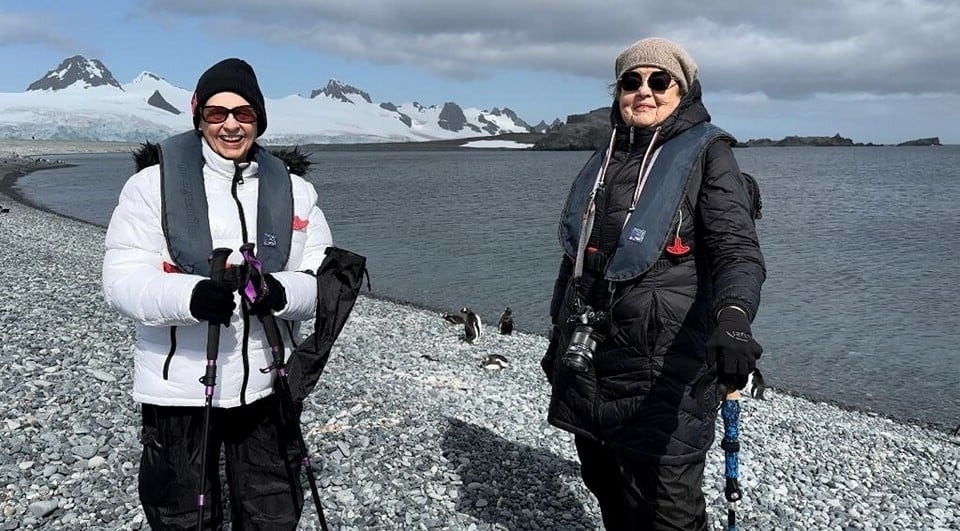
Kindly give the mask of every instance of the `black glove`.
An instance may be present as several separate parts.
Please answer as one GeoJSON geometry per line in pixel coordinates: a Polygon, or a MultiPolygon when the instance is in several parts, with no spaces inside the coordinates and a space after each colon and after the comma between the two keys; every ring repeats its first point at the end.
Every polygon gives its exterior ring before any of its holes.
{"type": "Polygon", "coordinates": [[[209,279],[202,279],[193,290],[190,302],[190,313],[199,320],[204,320],[211,323],[229,326],[230,319],[236,306],[233,290],[229,287],[216,283],[209,279]]]}
{"type": "Polygon", "coordinates": [[[270,273],[263,276],[267,290],[261,294],[260,300],[249,307],[249,314],[257,316],[269,315],[272,311],[278,311],[285,307],[287,302],[284,288],[281,283],[274,278],[270,273]]]}
{"type": "Polygon", "coordinates": [[[753,339],[749,321],[745,312],[736,307],[724,307],[719,313],[715,329],[707,344],[707,357],[708,369],[716,366],[718,381],[730,388],[741,389],[746,386],[749,374],[756,369],[756,360],[760,358],[763,351],[762,347],[753,339]]]}

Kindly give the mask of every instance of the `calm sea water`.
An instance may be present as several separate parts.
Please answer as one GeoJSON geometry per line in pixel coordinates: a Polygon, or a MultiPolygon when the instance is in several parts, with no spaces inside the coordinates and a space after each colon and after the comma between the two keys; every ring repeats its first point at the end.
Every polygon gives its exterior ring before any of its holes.
{"type": "MultiPolygon", "coordinates": [[[[771,386],[849,406],[951,427],[960,421],[960,312],[956,309],[960,239],[960,146],[937,147],[751,148],[735,151],[742,168],[759,178],[764,202],[764,218],[757,222],[769,272],[754,332],[765,349],[761,365],[771,386]]],[[[367,255],[374,293],[444,312],[467,306],[479,312],[492,331],[501,310],[510,305],[520,328],[536,332],[546,331],[552,283],[559,263],[556,222],[571,179],[590,154],[584,152],[469,151],[438,152],[320,152],[313,155],[315,166],[308,177],[317,187],[337,245],[367,255]]],[[[57,212],[105,226],[121,186],[134,169],[129,154],[56,156],[78,167],[39,171],[20,180],[15,188],[27,198],[57,212]]]]}

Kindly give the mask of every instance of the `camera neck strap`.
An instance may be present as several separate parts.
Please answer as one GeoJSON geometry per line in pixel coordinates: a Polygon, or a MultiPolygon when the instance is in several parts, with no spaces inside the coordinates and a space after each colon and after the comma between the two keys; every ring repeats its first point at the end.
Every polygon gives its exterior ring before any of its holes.
{"type": "MultiPolygon", "coordinates": [[[[596,213],[596,202],[597,194],[603,189],[605,174],[612,156],[616,135],[616,130],[611,136],[604,161],[599,170],[592,190],[589,195],[587,207],[584,213],[581,223],[573,275],[575,282],[582,276],[586,251],[593,227],[596,213]]],[[[660,131],[659,126],[655,131],[647,148],[638,171],[637,182],[628,212],[621,229],[625,227],[635,209],[654,162],[660,152],[659,146],[655,151],[653,149],[660,131]]]]}

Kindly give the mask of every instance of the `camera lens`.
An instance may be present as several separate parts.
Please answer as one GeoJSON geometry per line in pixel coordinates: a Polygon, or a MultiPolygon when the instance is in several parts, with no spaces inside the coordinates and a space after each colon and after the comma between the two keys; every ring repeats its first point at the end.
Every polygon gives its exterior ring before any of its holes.
{"type": "MultiPolygon", "coordinates": [[[[587,350],[585,353],[578,350],[569,349],[562,358],[561,361],[566,367],[574,371],[583,373],[590,370],[592,357],[591,353],[587,350]]],[[[576,347],[582,347],[582,345],[578,345],[576,347]]]]}
{"type": "Polygon", "coordinates": [[[575,328],[574,332],[572,333],[570,343],[560,361],[568,368],[577,372],[585,372],[589,371],[592,365],[593,353],[597,343],[591,335],[593,330],[591,326],[582,325],[575,328]]]}

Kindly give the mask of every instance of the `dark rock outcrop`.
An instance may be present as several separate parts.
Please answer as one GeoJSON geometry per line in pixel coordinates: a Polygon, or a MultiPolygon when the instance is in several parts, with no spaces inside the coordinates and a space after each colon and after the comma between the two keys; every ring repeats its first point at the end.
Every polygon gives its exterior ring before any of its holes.
{"type": "Polygon", "coordinates": [[[843,137],[838,133],[833,136],[787,136],[780,140],[772,140],[767,138],[755,139],[751,139],[744,142],[738,142],[736,147],[834,147],[857,146],[872,146],[872,143],[856,143],[851,139],[843,137]]]}
{"type": "Polygon", "coordinates": [[[482,125],[481,129],[490,135],[497,135],[500,131],[500,127],[495,123],[487,119],[486,115],[482,113],[478,116],[478,120],[482,125]]]}
{"type": "Polygon", "coordinates": [[[449,131],[458,132],[462,130],[467,123],[466,118],[462,110],[457,104],[450,102],[446,102],[441,111],[438,120],[438,124],[441,128],[449,131]]]}
{"type": "Polygon", "coordinates": [[[512,110],[506,107],[505,106],[502,110],[495,107],[488,113],[494,116],[504,116],[508,118],[512,121],[517,125],[523,127],[532,132],[531,126],[523,120],[512,110]]]}
{"type": "Polygon", "coordinates": [[[922,138],[911,140],[896,144],[897,147],[904,146],[938,146],[942,145],[940,142],[939,137],[930,137],[926,138],[922,138]]]}
{"type": "Polygon", "coordinates": [[[97,59],[88,60],[82,56],[76,55],[63,61],[57,68],[50,71],[43,77],[28,86],[27,91],[46,90],[60,90],[75,84],[79,84],[85,87],[110,86],[123,90],[121,85],[107,68],[97,59]]]}
{"type": "Polygon", "coordinates": [[[611,130],[609,107],[602,107],[585,114],[569,115],[565,124],[550,128],[546,133],[532,148],[539,150],[593,150],[604,147],[608,143],[611,130]]]}
{"type": "Polygon", "coordinates": [[[155,90],[154,92],[147,101],[148,104],[159,109],[169,112],[175,115],[181,114],[181,111],[168,102],[162,95],[159,90],[155,90]]]}
{"type": "Polygon", "coordinates": [[[310,95],[311,99],[321,95],[327,96],[345,103],[353,103],[353,101],[347,97],[352,94],[358,95],[368,103],[373,103],[368,93],[357,88],[334,79],[330,79],[326,87],[319,90],[313,90],[310,95]]]}
{"type": "Polygon", "coordinates": [[[400,112],[398,107],[390,102],[382,102],[379,106],[383,109],[396,113],[398,117],[398,119],[408,127],[412,127],[412,120],[409,115],[404,113],[400,112]]]}
{"type": "Polygon", "coordinates": [[[549,124],[542,120],[536,125],[531,127],[531,132],[538,133],[546,133],[558,129],[565,124],[558,118],[553,120],[553,122],[549,124]]]}

